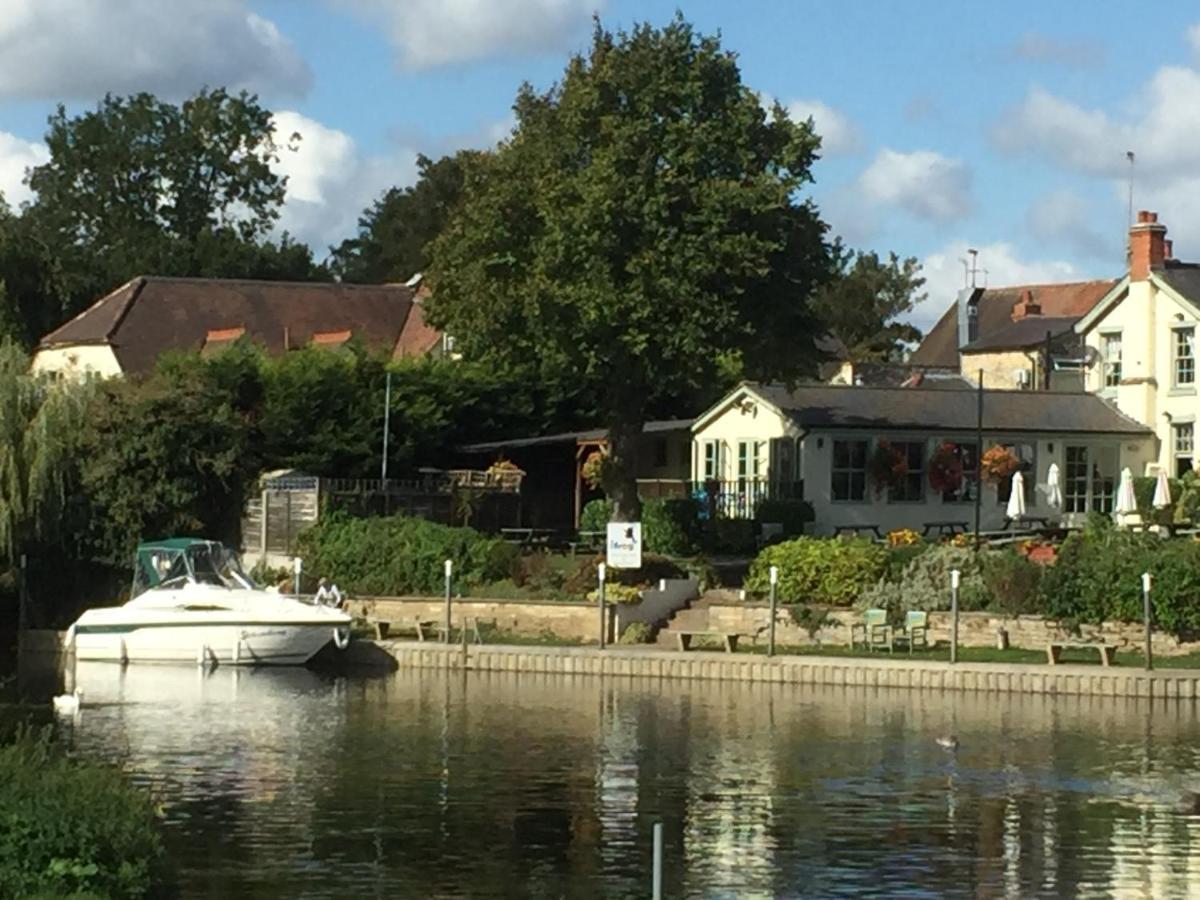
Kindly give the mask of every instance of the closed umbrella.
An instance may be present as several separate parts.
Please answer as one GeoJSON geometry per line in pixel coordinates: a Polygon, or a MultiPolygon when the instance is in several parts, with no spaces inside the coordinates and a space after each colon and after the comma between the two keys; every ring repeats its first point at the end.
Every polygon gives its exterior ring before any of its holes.
{"type": "Polygon", "coordinates": [[[1052,463],[1049,467],[1045,489],[1047,505],[1054,511],[1060,511],[1063,504],[1063,499],[1060,482],[1060,472],[1057,463],[1052,463]]]}
{"type": "Polygon", "coordinates": [[[1026,513],[1026,505],[1024,492],[1023,475],[1018,471],[1012,475],[1011,491],[1006,510],[1006,516],[1011,520],[1023,518],[1026,513]]]}
{"type": "Polygon", "coordinates": [[[1172,500],[1168,478],[1165,470],[1160,469],[1157,474],[1155,490],[1152,501],[1153,507],[1157,509],[1163,509],[1171,506],[1172,500]]]}
{"type": "Polygon", "coordinates": [[[1137,504],[1134,489],[1132,471],[1127,467],[1122,470],[1119,485],[1115,511],[1118,517],[1122,516],[1131,515],[1137,512],[1137,504]]]}

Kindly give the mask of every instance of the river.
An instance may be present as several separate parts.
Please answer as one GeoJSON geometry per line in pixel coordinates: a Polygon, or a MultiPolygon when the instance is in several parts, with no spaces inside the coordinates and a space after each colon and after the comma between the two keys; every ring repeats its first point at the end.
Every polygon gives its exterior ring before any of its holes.
{"type": "Polygon", "coordinates": [[[405,671],[384,677],[350,678],[297,670],[256,671],[79,664],[84,707],[77,722],[61,726],[73,753],[115,761],[162,798],[169,849],[186,898],[535,897],[649,896],[652,824],[665,828],[666,897],[1119,895],[1162,898],[1200,894],[1200,819],[1178,808],[1183,792],[1200,789],[1200,721],[1192,704],[1061,698],[502,674],[405,671]],[[959,750],[945,751],[934,739],[957,734],[959,750]]]}

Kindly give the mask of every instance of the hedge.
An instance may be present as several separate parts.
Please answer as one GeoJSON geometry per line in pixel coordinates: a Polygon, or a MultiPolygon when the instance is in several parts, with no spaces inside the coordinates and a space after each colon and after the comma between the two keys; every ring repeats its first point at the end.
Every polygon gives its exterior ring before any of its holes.
{"type": "Polygon", "coordinates": [[[885,574],[889,552],[883,547],[864,539],[840,540],[805,537],[768,546],[761,551],[752,563],[745,582],[746,591],[765,595],[769,590],[769,569],[773,565],[779,568],[779,597],[784,602],[797,602],[836,606],[850,606],[854,604],[865,586],[875,584],[885,574]]]}
{"type": "MultiPolygon", "coordinates": [[[[642,501],[642,524],[644,548],[646,552],[674,556],[686,556],[695,553],[699,526],[699,503],[689,498],[650,498],[642,501]]],[[[613,503],[606,499],[596,499],[587,503],[581,514],[580,529],[587,531],[604,531],[612,515],[613,503]]]]}
{"type": "Polygon", "coordinates": [[[455,585],[461,589],[513,577],[519,563],[520,551],[516,546],[467,528],[449,527],[421,519],[402,516],[358,518],[333,515],[301,534],[299,553],[311,575],[328,577],[350,593],[383,596],[441,593],[444,583],[444,560],[453,560],[455,585]]]}

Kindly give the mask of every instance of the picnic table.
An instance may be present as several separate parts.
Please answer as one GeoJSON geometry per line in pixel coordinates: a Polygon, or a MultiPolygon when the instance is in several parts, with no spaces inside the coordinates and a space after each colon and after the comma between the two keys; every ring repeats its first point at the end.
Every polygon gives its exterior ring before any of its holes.
{"type": "Polygon", "coordinates": [[[574,541],[567,542],[573,557],[581,550],[592,552],[597,552],[603,549],[605,541],[605,532],[600,530],[581,530],[574,541]]]}
{"type": "Polygon", "coordinates": [[[515,544],[525,548],[537,545],[542,546],[549,544],[558,533],[555,529],[518,527],[520,528],[501,528],[500,533],[503,539],[507,542],[515,544]]]}
{"type": "Polygon", "coordinates": [[[1102,665],[1106,667],[1115,664],[1116,646],[1100,642],[1062,641],[1049,643],[1046,648],[1048,664],[1055,665],[1059,663],[1061,653],[1064,648],[1078,648],[1093,649],[1098,651],[1102,665]]]}
{"type": "Polygon", "coordinates": [[[1011,518],[1006,516],[1004,523],[1004,529],[1011,529],[1015,525],[1021,530],[1027,530],[1034,531],[1047,529],[1049,526],[1049,517],[1025,515],[1011,518]]]}
{"type": "Polygon", "coordinates": [[[864,532],[873,534],[875,538],[882,539],[882,535],[878,524],[848,524],[835,526],[834,531],[834,538],[845,534],[852,534],[859,537],[864,532]]]}
{"type": "Polygon", "coordinates": [[[968,522],[960,520],[945,520],[939,521],[926,522],[923,528],[923,535],[927,537],[935,530],[938,532],[939,536],[953,536],[957,534],[965,534],[968,529],[968,522]]]}

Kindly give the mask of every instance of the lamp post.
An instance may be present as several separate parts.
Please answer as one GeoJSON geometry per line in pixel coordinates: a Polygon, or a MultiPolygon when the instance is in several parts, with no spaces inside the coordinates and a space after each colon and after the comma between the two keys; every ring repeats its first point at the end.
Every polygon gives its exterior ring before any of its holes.
{"type": "Polygon", "coordinates": [[[952,664],[957,662],[957,651],[959,616],[958,604],[960,580],[960,571],[955,569],[950,571],[951,599],[951,611],[952,615],[951,634],[950,660],[952,664]]]}
{"type": "Polygon", "coordinates": [[[604,650],[606,646],[606,611],[605,594],[606,572],[606,564],[602,562],[598,566],[598,595],[599,617],[600,630],[599,631],[599,649],[604,650]]]}
{"type": "Polygon", "coordinates": [[[452,618],[451,599],[452,583],[453,563],[451,559],[446,559],[444,563],[444,588],[445,610],[445,644],[451,644],[451,624],[452,618]]]}
{"type": "Polygon", "coordinates": [[[1148,571],[1142,574],[1142,585],[1145,634],[1145,645],[1144,649],[1145,659],[1145,668],[1148,672],[1153,669],[1152,650],[1152,619],[1151,598],[1152,576],[1148,571]]]}
{"type": "Polygon", "coordinates": [[[770,615],[768,649],[768,656],[773,658],[775,651],[775,639],[777,598],[778,568],[772,565],[769,570],[770,594],[770,615]]]}
{"type": "Polygon", "coordinates": [[[299,597],[301,588],[302,560],[299,556],[293,559],[293,579],[294,595],[299,597]]]}

